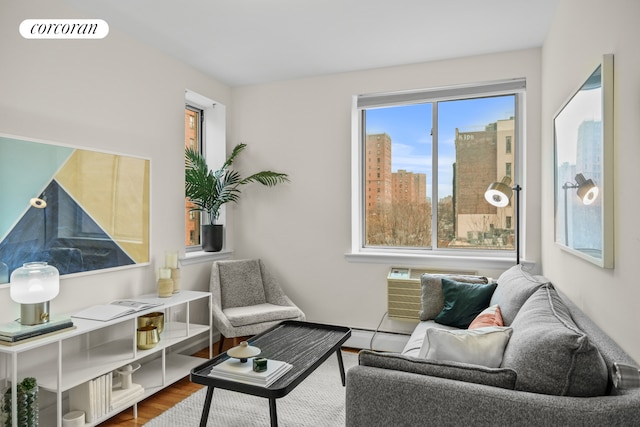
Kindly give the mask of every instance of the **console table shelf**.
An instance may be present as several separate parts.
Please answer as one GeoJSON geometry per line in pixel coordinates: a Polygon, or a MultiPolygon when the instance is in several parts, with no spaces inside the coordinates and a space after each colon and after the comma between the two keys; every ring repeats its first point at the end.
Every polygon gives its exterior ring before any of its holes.
{"type": "Polygon", "coordinates": [[[182,291],[169,298],[159,298],[155,295],[148,295],[132,298],[138,301],[158,302],[162,305],[104,322],[77,318],[72,318],[75,328],[70,330],[11,346],[0,346],[1,369],[0,376],[4,383],[17,384],[23,377],[35,377],[42,394],[40,424],[61,427],[63,414],[74,408],[69,408],[68,394],[71,389],[129,364],[140,363],[142,367],[133,374],[133,382],[142,385],[144,393],[133,401],[107,412],[98,419],[88,422],[86,426],[95,425],[186,376],[203,359],[179,353],[191,341],[207,338],[210,350],[212,342],[211,308],[211,296],[210,292],[182,291]],[[165,322],[160,341],[153,349],[141,350],[136,347],[137,317],[155,311],[165,312],[165,322]],[[208,324],[192,323],[192,304],[207,312],[208,324]]]}

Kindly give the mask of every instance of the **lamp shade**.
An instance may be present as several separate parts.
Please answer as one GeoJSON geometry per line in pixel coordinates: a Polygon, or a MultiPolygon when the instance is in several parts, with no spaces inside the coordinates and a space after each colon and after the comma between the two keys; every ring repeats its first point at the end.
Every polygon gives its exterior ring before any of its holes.
{"type": "Polygon", "coordinates": [[[599,188],[595,184],[592,179],[585,179],[584,175],[580,173],[575,177],[578,188],[577,190],[577,194],[583,204],[588,205],[592,204],[597,198],[599,194],[599,188]]]}
{"type": "Polygon", "coordinates": [[[491,183],[485,193],[485,198],[487,202],[494,206],[499,207],[503,207],[507,206],[512,195],[513,191],[510,185],[511,183],[511,178],[507,176],[504,176],[501,181],[491,183]]]}
{"type": "Polygon", "coordinates": [[[22,304],[35,304],[49,301],[57,296],[59,292],[59,271],[54,267],[49,265],[45,262],[32,262],[23,264],[23,266],[13,271],[10,280],[10,296],[13,301],[22,304]]]}

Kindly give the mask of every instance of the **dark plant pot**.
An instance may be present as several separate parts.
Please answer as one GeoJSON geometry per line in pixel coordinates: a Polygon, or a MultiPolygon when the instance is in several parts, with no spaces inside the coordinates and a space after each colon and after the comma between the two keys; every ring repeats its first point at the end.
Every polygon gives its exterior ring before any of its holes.
{"type": "Polygon", "coordinates": [[[208,252],[217,252],[221,250],[223,246],[223,225],[217,224],[211,224],[207,225],[202,225],[202,233],[201,240],[203,251],[208,252]]]}

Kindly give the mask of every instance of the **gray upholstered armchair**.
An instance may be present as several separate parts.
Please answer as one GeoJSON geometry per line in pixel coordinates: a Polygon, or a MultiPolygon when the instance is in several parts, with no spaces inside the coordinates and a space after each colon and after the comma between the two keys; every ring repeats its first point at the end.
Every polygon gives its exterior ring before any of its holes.
{"type": "Polygon", "coordinates": [[[213,263],[210,281],[210,290],[212,294],[213,308],[213,324],[221,333],[219,352],[221,351],[224,338],[234,338],[254,335],[260,333],[284,320],[305,320],[305,315],[285,294],[275,279],[267,270],[263,262],[257,258],[252,260],[241,260],[219,261],[213,263]]]}

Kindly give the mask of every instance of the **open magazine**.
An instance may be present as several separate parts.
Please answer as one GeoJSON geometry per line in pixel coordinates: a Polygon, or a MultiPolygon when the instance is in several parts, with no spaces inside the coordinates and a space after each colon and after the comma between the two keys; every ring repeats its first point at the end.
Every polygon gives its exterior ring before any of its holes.
{"type": "Polygon", "coordinates": [[[91,306],[71,316],[73,317],[93,320],[106,321],[111,320],[119,317],[158,306],[162,304],[159,303],[131,300],[117,300],[107,304],[91,306]]]}

